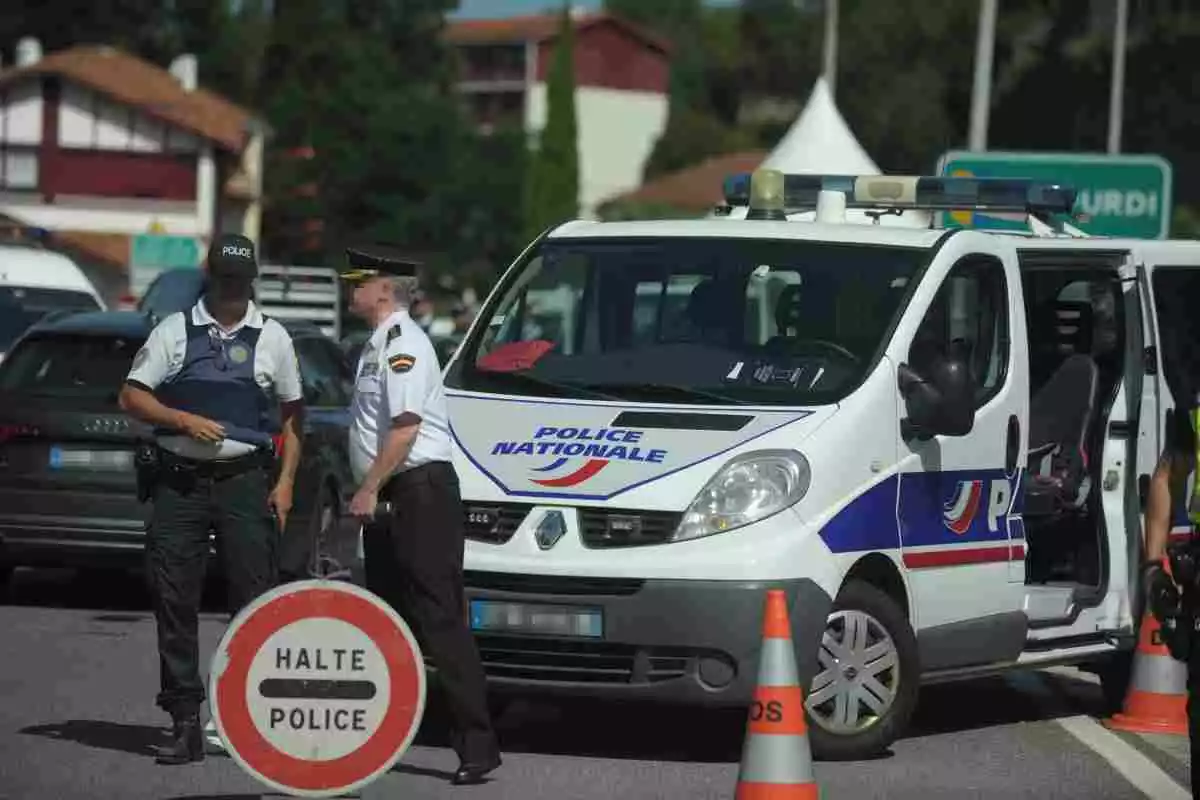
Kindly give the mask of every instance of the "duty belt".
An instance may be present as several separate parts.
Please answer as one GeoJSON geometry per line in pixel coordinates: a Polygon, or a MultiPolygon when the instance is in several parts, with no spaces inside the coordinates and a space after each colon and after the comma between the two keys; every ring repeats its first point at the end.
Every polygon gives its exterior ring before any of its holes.
{"type": "Polygon", "coordinates": [[[164,471],[177,474],[190,474],[199,477],[218,479],[235,476],[256,469],[266,468],[271,462],[273,454],[270,450],[260,449],[245,455],[223,460],[205,460],[185,458],[159,447],[159,462],[164,471]]]}

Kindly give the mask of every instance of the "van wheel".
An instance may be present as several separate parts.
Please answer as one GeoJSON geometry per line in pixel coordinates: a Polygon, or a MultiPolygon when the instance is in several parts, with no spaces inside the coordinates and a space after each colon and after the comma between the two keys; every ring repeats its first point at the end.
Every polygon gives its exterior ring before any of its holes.
{"type": "Polygon", "coordinates": [[[321,491],[318,507],[310,522],[309,539],[308,568],[310,576],[323,575],[330,572],[337,573],[341,569],[330,553],[331,537],[338,519],[338,503],[328,486],[324,486],[321,491]]]}
{"type": "Polygon", "coordinates": [[[867,759],[882,753],[903,732],[915,707],[919,685],[919,663],[916,640],[904,613],[889,596],[868,583],[853,580],[845,584],[834,602],[819,648],[817,669],[806,702],[811,747],[815,758],[830,761],[867,759]]]}
{"type": "Polygon", "coordinates": [[[1106,714],[1110,715],[1120,712],[1123,708],[1126,695],[1131,681],[1134,655],[1134,651],[1125,651],[1112,656],[1097,668],[1096,673],[1100,680],[1101,688],[1104,701],[1106,714]]]}

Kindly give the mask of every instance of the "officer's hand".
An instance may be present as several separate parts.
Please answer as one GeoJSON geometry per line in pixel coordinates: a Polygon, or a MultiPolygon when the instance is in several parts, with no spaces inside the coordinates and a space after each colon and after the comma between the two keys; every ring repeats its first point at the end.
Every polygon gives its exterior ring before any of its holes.
{"type": "Polygon", "coordinates": [[[275,485],[268,498],[268,504],[277,517],[281,529],[286,527],[288,516],[293,504],[293,488],[290,483],[280,482],[275,485]]]}
{"type": "Polygon", "coordinates": [[[361,489],[356,492],[351,501],[348,509],[350,515],[364,522],[373,520],[375,514],[377,503],[377,492],[369,492],[361,489]]]}
{"type": "Polygon", "coordinates": [[[203,442],[220,443],[225,437],[223,428],[219,423],[191,413],[184,415],[181,421],[184,431],[191,437],[203,442]]]}

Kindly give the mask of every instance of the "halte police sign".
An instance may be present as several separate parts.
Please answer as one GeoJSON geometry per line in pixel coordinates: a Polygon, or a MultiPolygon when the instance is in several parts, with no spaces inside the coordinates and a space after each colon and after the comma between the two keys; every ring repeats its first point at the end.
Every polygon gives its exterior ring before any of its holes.
{"type": "Polygon", "coordinates": [[[424,709],[426,685],[423,659],[410,629],[389,605],[373,594],[352,584],[333,581],[303,581],[277,587],[247,606],[231,623],[214,656],[209,678],[212,715],[227,751],[246,772],[270,787],[296,796],[331,797],[362,787],[389,770],[408,749],[419,727],[424,709]]]}
{"type": "MultiPolygon", "coordinates": [[[[1075,211],[1087,217],[1076,224],[1085,233],[1102,236],[1160,239],[1168,237],[1172,213],[1172,168],[1162,157],[1150,155],[1099,155],[1074,153],[984,152],[951,151],[943,155],[938,164],[938,174],[948,177],[961,176],[1034,179],[1070,185],[1079,191],[1075,211]]],[[[1024,229],[1024,223],[992,216],[986,212],[963,211],[942,214],[945,227],[963,226],[986,229],[1024,229]]]]}

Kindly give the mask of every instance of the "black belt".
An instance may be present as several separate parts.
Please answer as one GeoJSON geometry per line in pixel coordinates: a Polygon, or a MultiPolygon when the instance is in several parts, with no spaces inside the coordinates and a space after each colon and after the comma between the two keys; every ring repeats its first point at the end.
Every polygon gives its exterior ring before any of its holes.
{"type": "Polygon", "coordinates": [[[380,494],[385,494],[390,491],[422,484],[435,483],[441,481],[457,481],[457,474],[452,464],[444,461],[431,462],[399,472],[387,480],[381,488],[380,494]]]}
{"type": "Polygon", "coordinates": [[[208,460],[185,458],[163,448],[158,447],[159,464],[166,471],[178,474],[187,474],[218,479],[242,474],[253,470],[266,468],[272,461],[272,454],[270,450],[260,448],[251,453],[229,459],[215,460],[208,460]]]}

